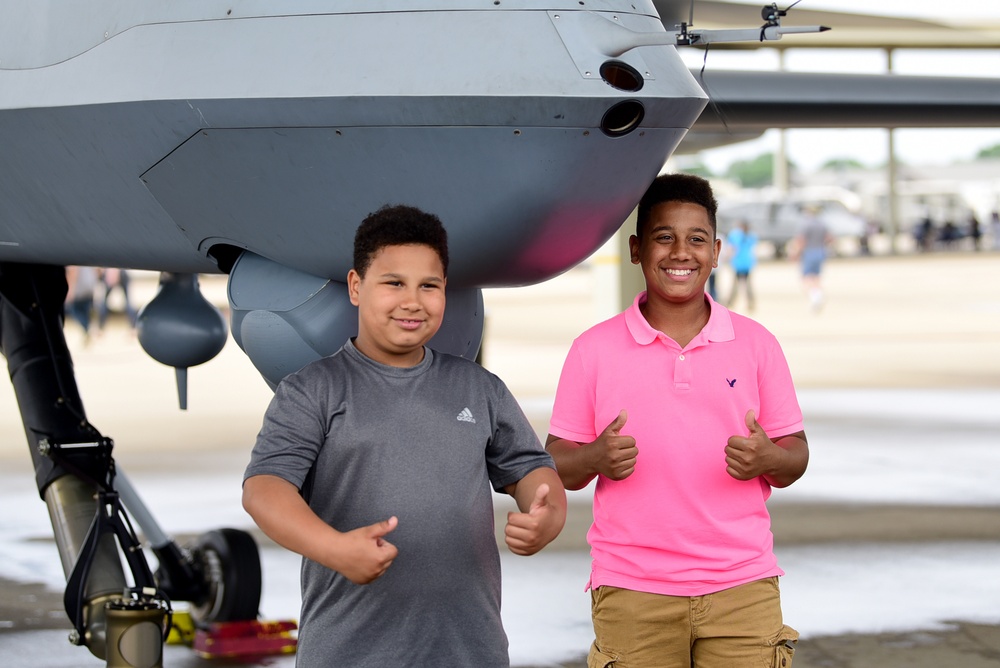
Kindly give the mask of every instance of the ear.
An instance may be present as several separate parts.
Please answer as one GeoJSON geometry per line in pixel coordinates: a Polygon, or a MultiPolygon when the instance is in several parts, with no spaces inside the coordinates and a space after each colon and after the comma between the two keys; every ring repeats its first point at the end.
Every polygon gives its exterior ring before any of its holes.
{"type": "Polygon", "coordinates": [[[637,265],[640,263],[639,254],[639,238],[635,235],[630,235],[628,242],[629,243],[630,257],[631,263],[637,265]]]}
{"type": "Polygon", "coordinates": [[[359,302],[360,283],[363,280],[356,270],[351,269],[347,276],[347,284],[350,300],[353,305],[358,306],[359,302]]]}
{"type": "Polygon", "coordinates": [[[720,256],[722,244],[722,240],[720,238],[716,238],[714,244],[714,248],[713,267],[716,268],[720,265],[718,264],[720,256]]]}

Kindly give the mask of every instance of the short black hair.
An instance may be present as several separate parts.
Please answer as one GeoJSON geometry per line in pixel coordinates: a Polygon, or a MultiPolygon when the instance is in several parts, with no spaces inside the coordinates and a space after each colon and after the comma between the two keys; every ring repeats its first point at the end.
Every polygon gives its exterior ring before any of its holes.
{"type": "Polygon", "coordinates": [[[658,204],[675,201],[697,204],[705,208],[708,212],[714,235],[717,231],[717,223],[716,216],[718,205],[709,182],[703,178],[692,174],[675,173],[660,175],[654,180],[640,200],[637,213],[636,235],[641,241],[644,228],[650,217],[652,209],[658,204]]]}
{"type": "Polygon", "coordinates": [[[385,247],[389,246],[414,244],[429,246],[439,255],[446,278],[449,265],[447,233],[438,217],[414,207],[405,205],[385,205],[365,218],[357,229],[354,240],[353,258],[354,270],[363,278],[376,254],[385,247]]]}

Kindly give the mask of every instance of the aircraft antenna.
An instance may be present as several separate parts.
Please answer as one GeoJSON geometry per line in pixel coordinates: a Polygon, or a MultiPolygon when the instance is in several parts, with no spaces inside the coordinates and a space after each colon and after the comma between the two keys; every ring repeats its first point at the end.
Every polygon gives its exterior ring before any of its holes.
{"type": "Polygon", "coordinates": [[[781,18],[785,17],[791,9],[802,0],[796,0],[785,9],[778,9],[777,4],[765,5],[760,12],[765,22],[761,27],[760,40],[762,42],[766,40],[765,31],[769,28],[775,27],[780,29],[780,24],[781,18]]]}
{"type": "Polygon", "coordinates": [[[802,0],[796,0],[786,9],[779,9],[776,2],[762,6],[761,13],[764,23],[759,29],[723,29],[697,30],[693,29],[693,9],[691,23],[682,23],[677,26],[674,43],[675,46],[706,46],[714,42],[733,42],[757,40],[761,42],[779,40],[786,34],[794,34],[824,32],[831,28],[824,26],[794,26],[786,27],[781,25],[781,18],[787,15],[789,9],[802,0]]]}

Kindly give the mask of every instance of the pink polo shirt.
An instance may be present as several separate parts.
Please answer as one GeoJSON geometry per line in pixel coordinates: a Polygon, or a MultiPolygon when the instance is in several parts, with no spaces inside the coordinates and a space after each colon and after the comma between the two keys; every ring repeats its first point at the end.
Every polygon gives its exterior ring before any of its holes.
{"type": "Polygon", "coordinates": [[[686,596],[703,595],[766,577],[783,574],[776,562],[766,502],[771,488],[762,478],[740,482],[727,474],[724,449],[730,435],[748,435],[743,416],[752,408],[761,426],[772,439],[802,430],[802,417],[786,360],[775,337],[757,322],[731,312],[709,299],[712,315],[703,330],[684,348],[648,324],[638,308],[647,296],[642,292],[628,310],[589,329],[574,341],[561,373],[549,433],[580,443],[592,442],[624,408],[629,418],[621,433],[634,436],[639,450],[635,472],[622,482],[598,476],[594,498],[594,520],[588,535],[593,563],[589,587],[608,585],[645,592],[686,596]]]}

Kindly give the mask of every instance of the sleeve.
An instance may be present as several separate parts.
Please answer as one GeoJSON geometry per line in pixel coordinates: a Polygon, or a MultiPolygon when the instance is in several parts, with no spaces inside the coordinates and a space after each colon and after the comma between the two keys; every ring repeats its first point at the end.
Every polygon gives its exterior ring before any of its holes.
{"type": "Polygon", "coordinates": [[[322,412],[316,400],[316,393],[307,391],[306,384],[300,374],[292,374],[280,382],[265,413],[260,431],[251,454],[251,460],[244,474],[244,480],[254,475],[274,475],[284,479],[301,489],[311,469],[326,438],[326,427],[322,412]]]}
{"type": "Polygon", "coordinates": [[[760,401],[760,413],[757,417],[758,422],[771,439],[804,430],[803,417],[797,398],[789,366],[777,339],[768,333],[767,344],[763,350],[761,362],[758,368],[758,382],[760,401]]]}
{"type": "Polygon", "coordinates": [[[488,475],[494,490],[502,493],[505,487],[518,481],[532,471],[543,466],[555,469],[555,463],[542,446],[533,428],[518,403],[504,383],[495,376],[495,410],[491,411],[492,419],[492,433],[486,448],[486,456],[488,475]]]}
{"type": "Polygon", "coordinates": [[[557,388],[550,425],[549,433],[558,437],[581,443],[588,443],[596,439],[595,427],[596,421],[595,384],[585,365],[580,340],[576,339],[571,347],[563,366],[557,388]]]}

